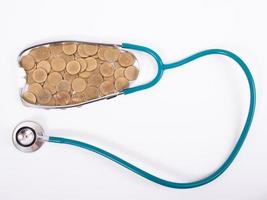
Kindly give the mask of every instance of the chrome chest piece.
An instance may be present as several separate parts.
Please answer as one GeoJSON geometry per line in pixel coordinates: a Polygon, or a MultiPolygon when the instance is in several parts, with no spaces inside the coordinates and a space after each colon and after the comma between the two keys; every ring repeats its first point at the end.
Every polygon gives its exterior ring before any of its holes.
{"type": "Polygon", "coordinates": [[[17,125],[13,131],[13,136],[12,138],[14,146],[19,150],[23,152],[33,152],[39,149],[43,144],[46,140],[44,136],[44,131],[42,127],[38,124],[36,122],[30,121],[24,121],[17,125]]]}

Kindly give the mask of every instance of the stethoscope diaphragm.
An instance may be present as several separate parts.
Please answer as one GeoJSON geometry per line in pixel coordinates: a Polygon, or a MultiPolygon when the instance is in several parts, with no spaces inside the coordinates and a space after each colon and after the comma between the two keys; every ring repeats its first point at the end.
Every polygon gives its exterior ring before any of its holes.
{"type": "Polygon", "coordinates": [[[23,121],[17,125],[13,131],[13,133],[12,140],[15,147],[19,150],[23,152],[33,152],[39,149],[43,144],[45,140],[43,128],[37,123],[32,121],[23,121]]]}

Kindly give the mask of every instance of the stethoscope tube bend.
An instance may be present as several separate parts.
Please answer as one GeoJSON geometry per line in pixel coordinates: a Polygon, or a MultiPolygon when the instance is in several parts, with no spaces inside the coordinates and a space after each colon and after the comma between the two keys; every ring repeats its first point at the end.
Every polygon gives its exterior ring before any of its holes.
{"type": "MultiPolygon", "coordinates": [[[[222,165],[214,172],[206,177],[196,181],[185,183],[179,183],[165,180],[149,173],[120,158],[115,155],[95,146],[80,141],[59,137],[45,137],[41,128],[34,124],[35,129],[37,126],[37,132],[32,129],[30,130],[22,129],[23,125],[20,124],[19,127],[16,127],[13,134],[13,141],[16,147],[21,151],[30,152],[40,148],[44,141],[56,143],[72,145],[78,147],[88,150],[103,156],[113,161],[139,175],[151,181],[167,187],[185,189],[201,186],[212,181],[218,177],[228,168],[235,158],[241,148],[250,128],[254,116],[256,101],[256,92],[253,78],[246,64],[236,55],[232,52],[220,49],[213,49],[205,50],[173,63],[169,64],[163,64],[162,60],[158,54],[151,49],[141,46],[125,43],[121,46],[125,48],[142,51],[151,55],[156,61],[158,65],[158,72],[155,78],[149,83],[124,90],[124,94],[128,94],[149,88],[155,85],[161,78],[164,70],[181,66],[187,63],[204,56],[214,54],[218,54],[226,56],[237,62],[245,74],[249,85],[250,93],[250,100],[249,109],[246,121],[239,138],[231,153],[222,165]],[[38,133],[35,137],[30,135],[38,133]],[[36,147],[31,150],[30,146],[36,147]]],[[[29,124],[28,128],[31,128],[29,124]]]]}

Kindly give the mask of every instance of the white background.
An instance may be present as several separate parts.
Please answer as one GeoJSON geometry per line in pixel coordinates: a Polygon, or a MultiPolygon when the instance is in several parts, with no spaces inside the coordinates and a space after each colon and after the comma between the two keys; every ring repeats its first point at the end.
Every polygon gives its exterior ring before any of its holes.
{"type": "MultiPolygon", "coordinates": [[[[267,31],[266,27],[267,7],[266,1],[246,1],[242,0],[230,1],[194,0],[174,1],[125,1],[121,0],[105,1],[96,0],[92,1],[33,1],[8,0],[0,3],[1,44],[0,53],[1,57],[0,62],[1,75],[0,82],[1,99],[0,106],[0,199],[10,200],[19,199],[23,200],[40,199],[149,199],[251,199],[258,200],[267,198],[267,144],[267,130],[266,126],[267,112],[267,67],[266,53],[267,43],[267,31]],[[48,143],[36,153],[29,154],[21,153],[13,147],[11,139],[12,130],[18,122],[28,119],[41,123],[49,135],[62,136],[82,140],[103,148],[161,177],[179,182],[192,181],[211,173],[222,163],[233,147],[243,126],[248,109],[248,86],[242,72],[234,62],[227,58],[219,56],[213,56],[200,59],[181,68],[167,71],[157,86],[145,91],[72,109],[62,110],[46,110],[27,108],[21,104],[18,94],[18,72],[17,56],[22,49],[35,42],[56,39],[84,39],[90,41],[116,43],[128,42],[147,46],[152,48],[160,54],[165,62],[175,61],[198,51],[209,48],[225,48],[238,54],[248,65],[255,79],[257,90],[257,105],[256,114],[249,135],[235,161],[225,173],[213,182],[201,187],[187,190],[171,189],[155,184],[140,177],[110,161],[92,153],[73,147],[48,143]]],[[[140,79],[144,82],[153,76],[155,69],[155,63],[150,57],[140,54],[140,79]]]]}

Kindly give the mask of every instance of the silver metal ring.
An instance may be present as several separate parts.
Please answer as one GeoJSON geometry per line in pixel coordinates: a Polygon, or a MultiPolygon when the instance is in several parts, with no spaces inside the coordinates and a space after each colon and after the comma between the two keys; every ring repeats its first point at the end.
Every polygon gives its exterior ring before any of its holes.
{"type": "Polygon", "coordinates": [[[13,131],[13,135],[12,138],[14,146],[19,150],[23,152],[27,152],[27,153],[36,151],[37,150],[42,146],[45,141],[44,138],[44,131],[42,127],[37,123],[32,121],[24,121],[17,125],[13,131]]]}

